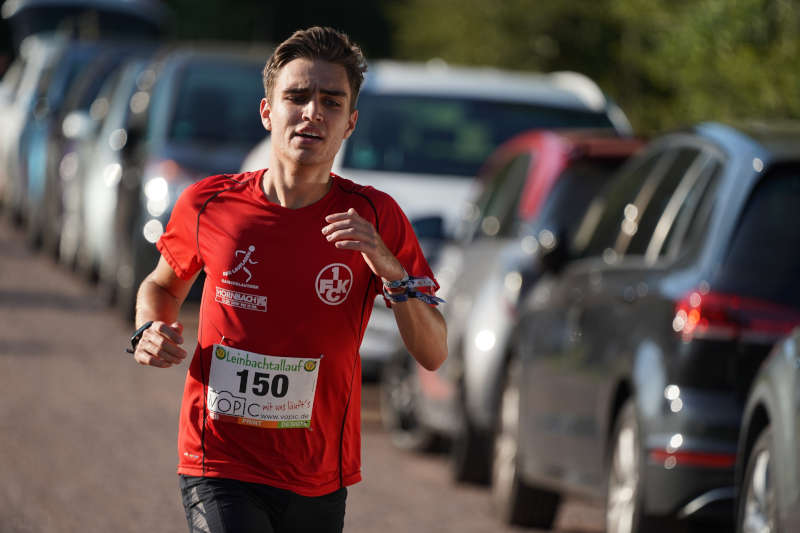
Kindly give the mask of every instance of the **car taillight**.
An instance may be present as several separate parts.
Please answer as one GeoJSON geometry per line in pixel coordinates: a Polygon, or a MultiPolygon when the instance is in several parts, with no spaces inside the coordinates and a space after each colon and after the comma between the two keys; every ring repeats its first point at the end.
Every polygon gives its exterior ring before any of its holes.
{"type": "Polygon", "coordinates": [[[709,291],[693,291],[677,302],[672,327],[686,341],[696,338],[724,340],[731,340],[742,337],[753,340],[773,341],[782,336],[787,334],[796,326],[800,324],[800,311],[775,303],[758,299],[709,291]]]}

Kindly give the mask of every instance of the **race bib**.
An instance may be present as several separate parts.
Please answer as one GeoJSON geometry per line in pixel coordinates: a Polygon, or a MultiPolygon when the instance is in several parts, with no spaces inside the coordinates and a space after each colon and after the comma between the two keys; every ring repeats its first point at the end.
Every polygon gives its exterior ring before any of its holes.
{"type": "Polygon", "coordinates": [[[261,428],[309,428],[311,423],[316,386],[321,358],[303,358],[268,356],[215,344],[213,350],[207,398],[207,407],[213,418],[261,428]]]}

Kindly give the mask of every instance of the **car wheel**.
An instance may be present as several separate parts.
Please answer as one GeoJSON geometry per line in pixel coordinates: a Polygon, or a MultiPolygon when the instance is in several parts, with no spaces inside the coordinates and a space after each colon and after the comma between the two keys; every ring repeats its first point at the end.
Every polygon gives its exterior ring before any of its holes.
{"type": "Polygon", "coordinates": [[[483,484],[488,484],[490,480],[491,458],[493,440],[490,433],[477,429],[465,409],[462,393],[462,401],[455,407],[460,411],[458,415],[459,420],[456,433],[450,449],[450,464],[453,477],[455,481],[483,484]]]}
{"type": "Polygon", "coordinates": [[[640,443],[640,432],[633,401],[629,399],[623,406],[615,425],[607,474],[607,491],[605,515],[606,521],[606,533],[637,533],[643,529],[642,453],[640,443]]]}
{"type": "Polygon", "coordinates": [[[772,437],[770,428],[766,427],[759,435],[748,458],[741,493],[742,493],[738,511],[737,529],[738,533],[768,533],[776,531],[777,523],[777,506],[775,485],[772,476],[772,437]]]}
{"type": "Polygon", "coordinates": [[[552,528],[560,500],[557,493],[528,486],[521,478],[519,470],[520,455],[520,407],[519,366],[512,362],[505,378],[499,408],[498,427],[494,441],[491,466],[492,498],[495,510],[504,523],[548,529],[552,528]]]}
{"type": "Polygon", "coordinates": [[[136,259],[143,254],[141,247],[137,246],[137,241],[117,242],[116,248],[117,252],[117,266],[113,281],[116,285],[114,292],[115,305],[125,320],[133,322],[135,317],[135,307],[137,292],[140,284],[146,275],[141,260],[136,259]]]}
{"type": "Polygon", "coordinates": [[[416,377],[415,364],[411,356],[406,353],[402,352],[387,361],[382,371],[379,385],[380,409],[382,422],[385,428],[389,433],[393,443],[401,449],[417,451],[430,451],[436,448],[438,440],[434,432],[423,426],[419,418],[419,391],[416,377]]]}
{"type": "Polygon", "coordinates": [[[28,218],[25,230],[25,241],[27,246],[32,250],[37,250],[42,247],[43,239],[43,222],[39,212],[33,210],[28,218]]]}

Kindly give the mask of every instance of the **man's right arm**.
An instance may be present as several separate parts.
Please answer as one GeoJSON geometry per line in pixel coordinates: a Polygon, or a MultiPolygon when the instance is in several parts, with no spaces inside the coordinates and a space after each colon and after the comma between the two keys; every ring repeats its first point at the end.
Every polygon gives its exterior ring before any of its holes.
{"type": "Polygon", "coordinates": [[[134,353],[135,360],[143,365],[165,368],[178,364],[186,358],[187,352],[180,346],[183,342],[182,332],[183,326],[177,320],[180,308],[199,272],[188,281],[178,277],[162,256],[153,272],[148,275],[139,287],[136,304],[136,328],[152,320],[152,325],[144,331],[134,353]]]}

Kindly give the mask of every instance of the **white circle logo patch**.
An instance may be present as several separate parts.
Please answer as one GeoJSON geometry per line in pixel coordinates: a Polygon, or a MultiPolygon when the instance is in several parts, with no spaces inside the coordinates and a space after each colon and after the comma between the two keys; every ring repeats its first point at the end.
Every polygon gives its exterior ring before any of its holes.
{"type": "Polygon", "coordinates": [[[329,305],[339,305],[346,299],[352,286],[353,276],[351,269],[347,265],[340,263],[336,263],[325,266],[319,273],[316,279],[315,286],[317,294],[322,301],[329,305]]]}

